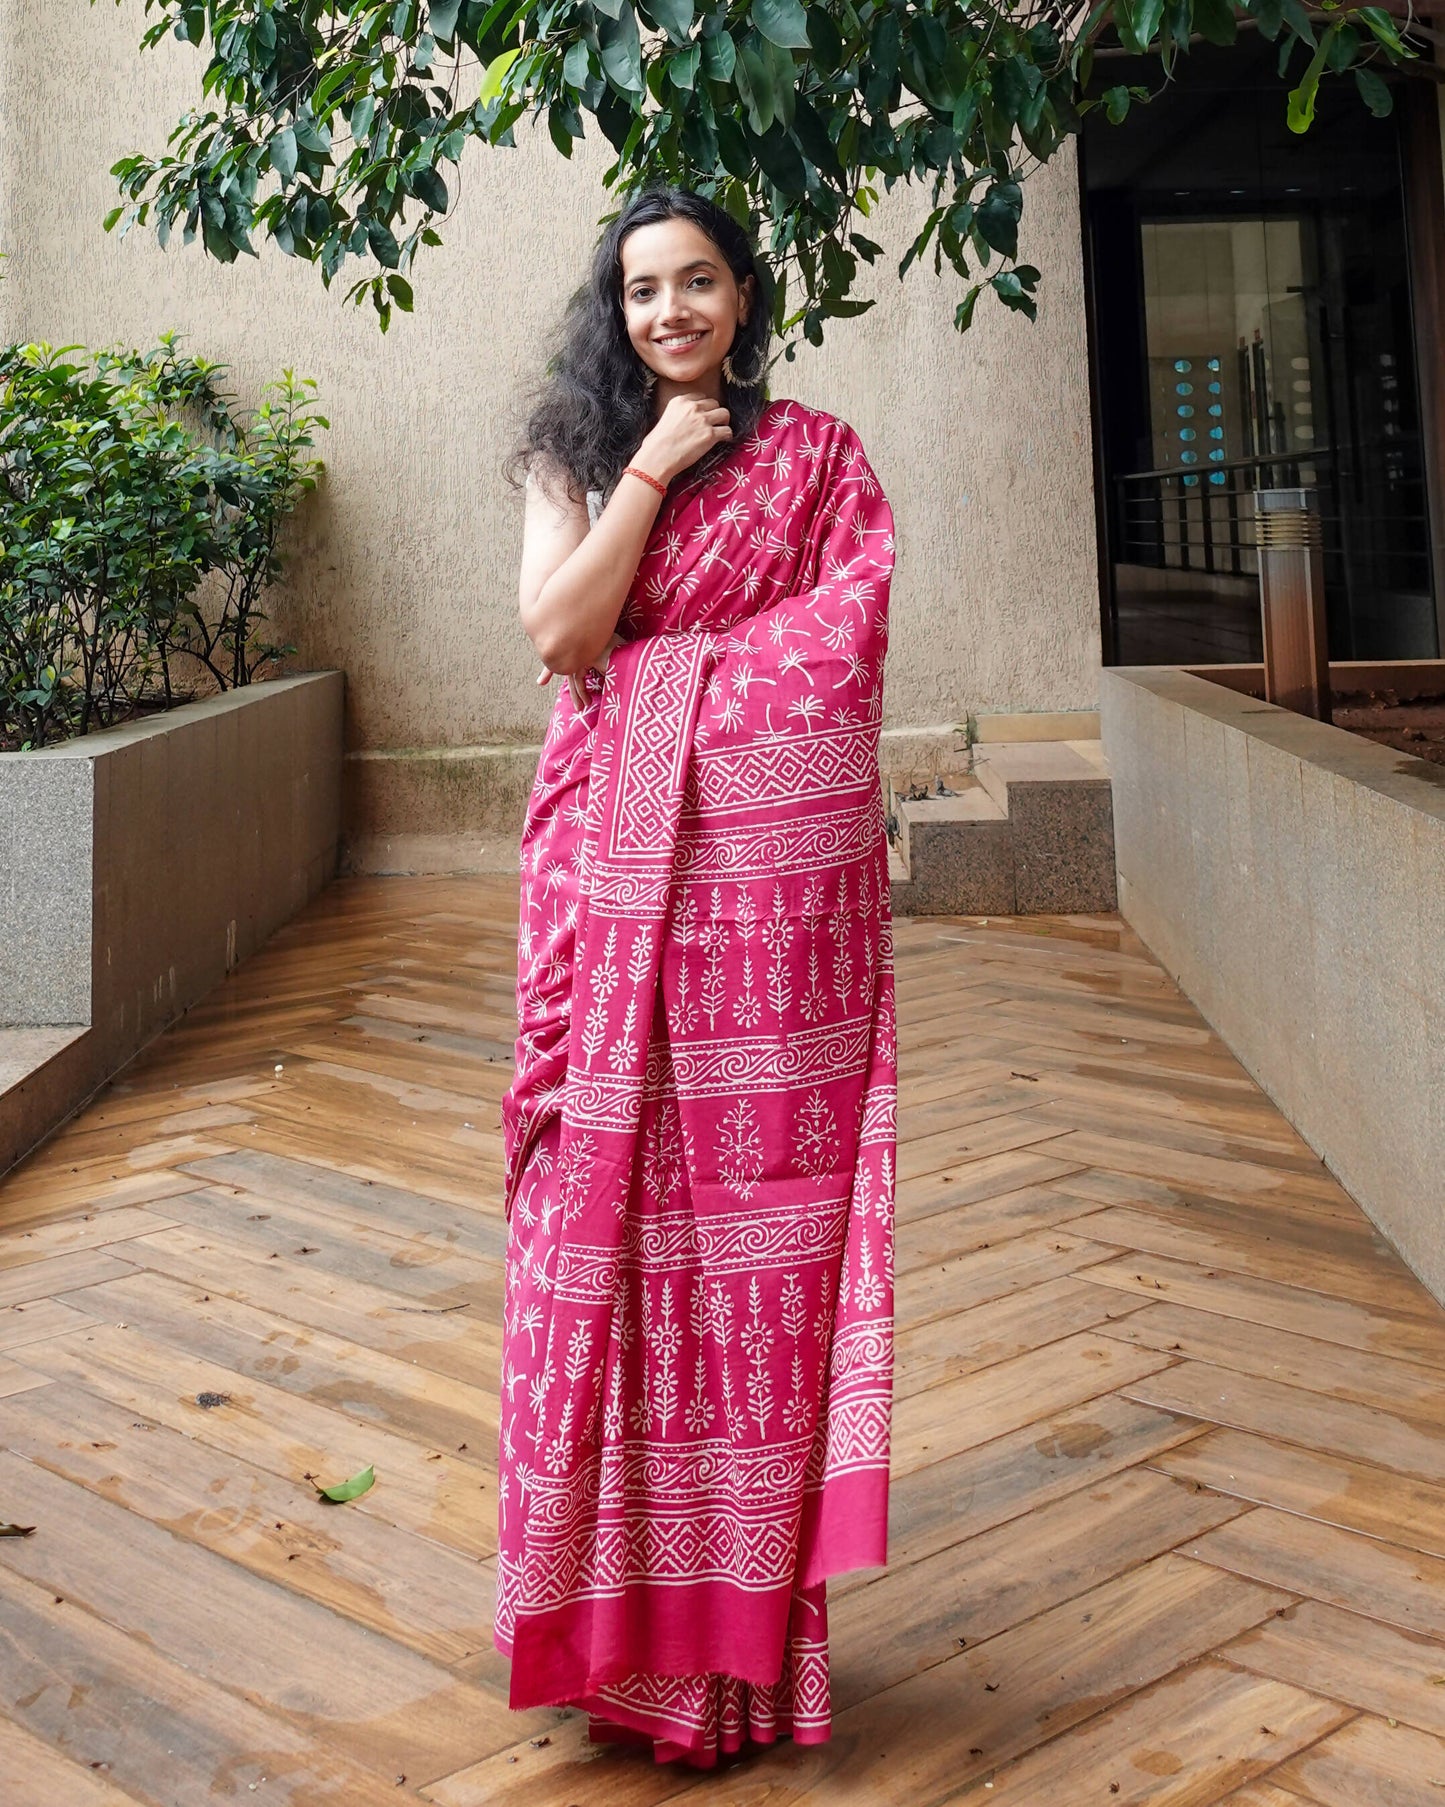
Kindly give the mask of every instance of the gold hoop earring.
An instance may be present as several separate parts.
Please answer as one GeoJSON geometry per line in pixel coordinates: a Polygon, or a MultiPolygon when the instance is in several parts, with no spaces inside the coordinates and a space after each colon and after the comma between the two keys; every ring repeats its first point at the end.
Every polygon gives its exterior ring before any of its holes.
{"type": "Polygon", "coordinates": [[[758,371],[753,375],[745,377],[738,374],[733,364],[730,351],[722,361],[721,370],[724,378],[732,387],[756,387],[762,380],[761,359],[758,371]]]}

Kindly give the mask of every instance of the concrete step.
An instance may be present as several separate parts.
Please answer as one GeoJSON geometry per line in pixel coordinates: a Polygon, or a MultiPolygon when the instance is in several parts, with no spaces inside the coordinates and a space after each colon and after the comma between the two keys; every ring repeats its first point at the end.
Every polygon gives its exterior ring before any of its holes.
{"type": "Polygon", "coordinates": [[[937,838],[935,831],[943,824],[1001,822],[1006,818],[1006,810],[998,805],[982,785],[971,779],[958,777],[945,780],[945,793],[919,798],[893,792],[892,810],[899,827],[899,843],[906,864],[914,857],[915,836],[926,843],[937,838]]]}
{"type": "Polygon", "coordinates": [[[884,801],[890,824],[890,863],[894,911],[899,914],[1011,914],[1091,912],[1116,909],[1111,783],[1101,744],[1097,741],[987,742],[976,747],[972,773],[938,780],[928,796],[913,795],[919,786],[884,775],[884,801]]]}
{"type": "MultiPolygon", "coordinates": [[[[0,1175],[31,1149],[55,1126],[54,1086],[76,1086],[75,1069],[83,1070],[91,1027],[74,1023],[55,1025],[0,1025],[0,1175]]],[[[93,1082],[76,1096],[95,1090],[93,1082]]]]}
{"type": "Polygon", "coordinates": [[[88,1025],[70,1024],[38,1026],[0,1026],[0,1096],[17,1087],[40,1067],[88,1031],[88,1025]]]}
{"type": "Polygon", "coordinates": [[[953,776],[944,779],[944,794],[917,798],[888,786],[889,815],[897,830],[893,845],[900,872],[892,888],[894,909],[900,914],[1000,914],[1012,911],[1014,893],[1011,840],[1006,815],[979,783],[969,777],[953,776]]]}
{"type": "Polygon", "coordinates": [[[1077,742],[989,743],[976,748],[972,775],[1007,814],[1010,809],[1010,791],[1016,787],[1058,786],[1068,784],[1108,784],[1109,776],[1101,742],[1077,742]]]}

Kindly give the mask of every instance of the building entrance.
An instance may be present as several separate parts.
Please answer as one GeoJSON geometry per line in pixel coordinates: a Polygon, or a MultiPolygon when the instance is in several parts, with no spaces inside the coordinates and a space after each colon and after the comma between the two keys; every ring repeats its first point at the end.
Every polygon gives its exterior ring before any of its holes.
{"type": "MultiPolygon", "coordinates": [[[[1324,525],[1329,654],[1335,660],[1429,658],[1441,653],[1434,582],[1399,118],[1373,118],[1350,83],[1324,84],[1315,125],[1305,136],[1289,133],[1276,47],[1250,33],[1231,51],[1201,47],[1179,63],[1173,90],[1113,127],[1096,111],[1086,121],[1083,150],[1096,428],[1100,472],[1106,662],[1183,664],[1257,662],[1262,655],[1252,496],[1258,488],[1313,488],[1324,525]]],[[[1159,82],[1158,66],[1103,57],[1101,82],[1159,82]]]]}

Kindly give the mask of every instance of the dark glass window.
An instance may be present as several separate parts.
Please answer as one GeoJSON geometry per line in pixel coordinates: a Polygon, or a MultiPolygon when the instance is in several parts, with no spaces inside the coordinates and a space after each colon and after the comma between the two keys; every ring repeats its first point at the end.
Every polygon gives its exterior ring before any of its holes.
{"type": "MultiPolygon", "coordinates": [[[[1336,660],[1439,656],[1412,326],[1399,123],[1371,116],[1349,82],[1324,83],[1315,124],[1306,135],[1290,133],[1276,47],[1247,32],[1233,50],[1196,47],[1161,98],[1112,127],[1099,111],[1088,117],[1082,147],[1091,301],[1091,345],[1102,478],[1108,651],[1113,663],[1251,662],[1262,657],[1252,503],[1255,488],[1313,487],[1325,525],[1329,649],[1336,660]]],[[[1158,65],[1102,56],[1097,83],[1161,82],[1158,65]]]]}

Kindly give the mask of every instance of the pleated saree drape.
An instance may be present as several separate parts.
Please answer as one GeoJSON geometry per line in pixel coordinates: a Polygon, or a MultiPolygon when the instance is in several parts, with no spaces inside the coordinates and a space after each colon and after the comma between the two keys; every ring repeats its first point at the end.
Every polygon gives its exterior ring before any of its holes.
{"type": "Polygon", "coordinates": [[[828,1736],[827,1576],[884,1561],[891,1368],[895,1041],[887,862],[879,792],[878,741],[893,535],[891,512],[854,432],[839,420],[793,403],[773,403],[710,484],[664,502],[619,626],[627,638],[580,712],[564,690],[555,706],[523,832],[516,1074],[503,1105],[510,1224],[503,1350],[497,1645],[512,1657],[512,1705],[579,1703],[594,1715],[594,1734],[652,1739],[658,1755],[706,1763],[749,1738],[828,1736]]]}

